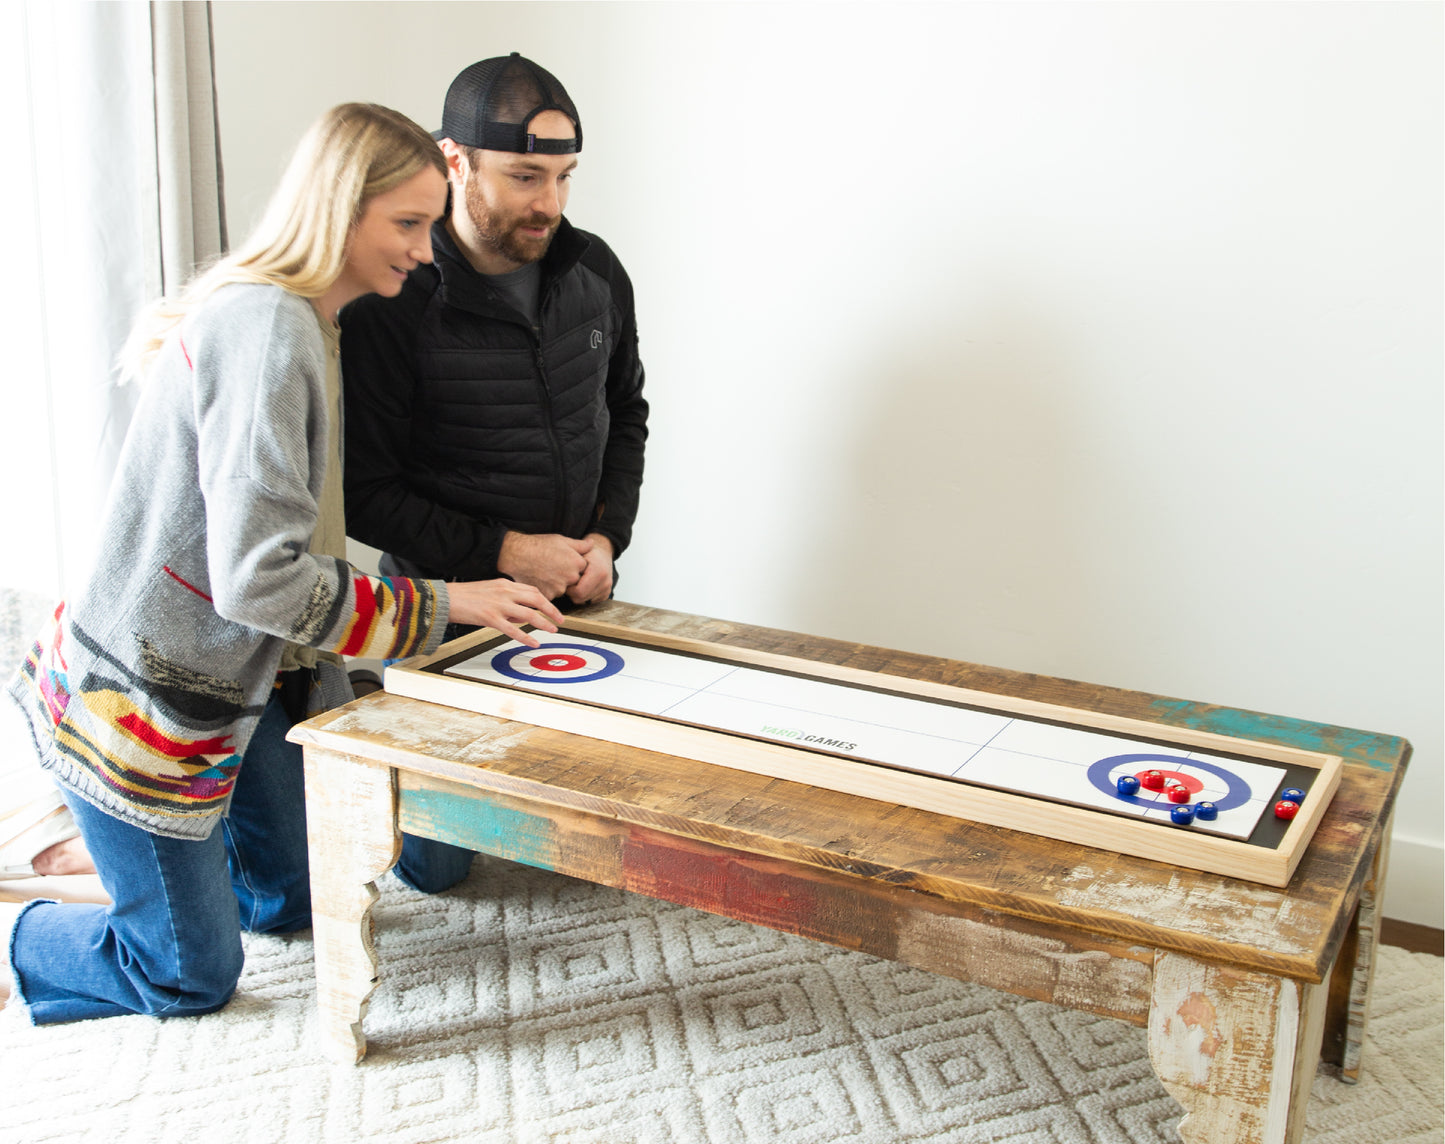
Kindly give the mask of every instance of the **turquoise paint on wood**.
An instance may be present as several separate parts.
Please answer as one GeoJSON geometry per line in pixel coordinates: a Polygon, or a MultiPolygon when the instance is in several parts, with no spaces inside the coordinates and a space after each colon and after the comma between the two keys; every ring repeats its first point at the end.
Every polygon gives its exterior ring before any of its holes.
{"type": "Polygon", "coordinates": [[[1392,770],[1407,758],[1411,749],[1409,743],[1401,738],[1284,717],[1184,701],[1160,699],[1150,703],[1154,717],[1165,723],[1245,739],[1272,743],[1325,754],[1338,755],[1351,761],[1366,763],[1379,769],[1392,770]]]}
{"type": "Polygon", "coordinates": [[[400,792],[398,818],[401,831],[422,835],[520,863],[549,870],[556,870],[557,846],[554,825],[549,819],[486,802],[480,791],[466,796],[435,791],[405,789],[400,792]]]}

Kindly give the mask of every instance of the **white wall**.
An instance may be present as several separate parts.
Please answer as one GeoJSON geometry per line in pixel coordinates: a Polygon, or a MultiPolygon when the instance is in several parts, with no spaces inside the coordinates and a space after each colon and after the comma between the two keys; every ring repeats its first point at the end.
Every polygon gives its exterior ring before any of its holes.
{"type": "Polygon", "coordinates": [[[215,6],[221,125],[233,236],[254,218],[290,145],[316,113],[343,99],[377,99],[435,127],[449,78],[471,60],[521,49],[560,75],[581,109],[587,142],[569,217],[610,240],[635,280],[653,416],[644,506],[618,595],[634,601],[1405,736],[1417,747],[1398,816],[1389,915],[1442,925],[1442,15],[1435,4],[484,4],[230,3],[215,6]]]}

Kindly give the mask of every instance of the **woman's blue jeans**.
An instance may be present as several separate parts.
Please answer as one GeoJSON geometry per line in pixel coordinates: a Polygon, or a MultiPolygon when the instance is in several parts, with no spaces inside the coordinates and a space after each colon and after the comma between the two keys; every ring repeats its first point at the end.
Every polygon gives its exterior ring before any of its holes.
{"type": "Polygon", "coordinates": [[[17,990],[37,1025],[138,1012],[159,1016],[195,1015],[221,1009],[233,993],[244,963],[239,931],[283,933],[310,926],[310,900],[301,751],[284,739],[291,724],[278,697],[271,698],[243,759],[229,813],[205,841],[161,837],[108,815],[66,791],[65,796],[112,902],[110,906],[37,902],[26,909],[13,930],[10,954],[17,990]]]}
{"type": "MultiPolygon", "coordinates": [[[[302,751],[284,739],[292,723],[280,699],[273,695],[246,750],[228,814],[205,840],[182,840],[156,835],[104,813],[73,794],[63,791],[112,904],[105,906],[39,901],[27,907],[12,930],[10,960],[18,992],[36,1025],[134,1013],[162,1016],[200,1015],[223,1007],[234,992],[244,962],[239,932],[286,933],[307,928],[311,922],[302,751]]],[[[410,884],[429,893],[446,888],[465,876],[471,852],[408,837],[396,871],[410,884]]]]}

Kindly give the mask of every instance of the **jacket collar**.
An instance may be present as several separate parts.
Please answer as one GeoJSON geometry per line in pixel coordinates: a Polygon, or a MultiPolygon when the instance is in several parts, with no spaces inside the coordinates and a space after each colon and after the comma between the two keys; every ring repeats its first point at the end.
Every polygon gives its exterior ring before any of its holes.
{"type": "MultiPolygon", "coordinates": [[[[502,301],[483,275],[475,271],[452,237],[443,220],[433,225],[432,234],[435,267],[440,277],[440,292],[445,303],[467,311],[489,316],[516,317],[510,305],[502,301]]],[[[574,267],[590,245],[588,238],[573,226],[564,216],[541,262],[542,276],[541,294],[544,306],[556,282],[574,267]]]]}

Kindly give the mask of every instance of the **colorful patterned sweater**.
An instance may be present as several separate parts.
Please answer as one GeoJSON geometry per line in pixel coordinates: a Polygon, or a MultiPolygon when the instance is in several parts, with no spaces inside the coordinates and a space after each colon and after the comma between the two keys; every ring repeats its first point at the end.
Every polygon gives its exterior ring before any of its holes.
{"type": "Polygon", "coordinates": [[[226,809],[243,754],[273,686],[286,641],[357,656],[398,657],[430,651],[441,642],[448,614],[447,588],[438,581],[369,578],[341,560],[309,553],[332,425],[325,394],[325,349],[316,313],[307,301],[274,286],[232,285],[215,292],[168,341],[151,368],[110,490],[95,569],[83,591],[58,609],[7,691],[28,716],[43,763],[63,785],[104,811],[154,833],[181,838],[206,838],[226,809]]]}

